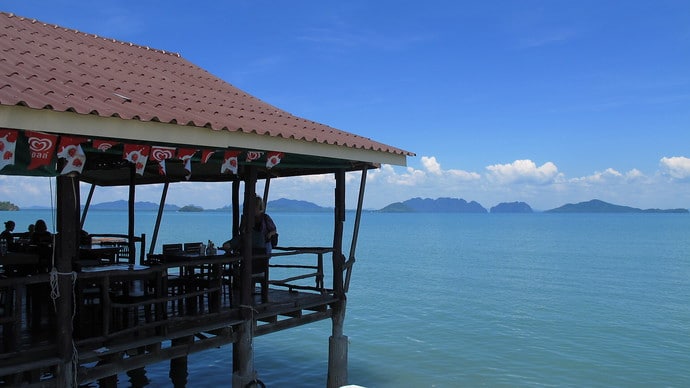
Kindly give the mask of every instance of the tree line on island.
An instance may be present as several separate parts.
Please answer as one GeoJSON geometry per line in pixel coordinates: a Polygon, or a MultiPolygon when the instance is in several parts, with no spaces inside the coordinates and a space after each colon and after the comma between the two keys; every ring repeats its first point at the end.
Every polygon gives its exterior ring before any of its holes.
{"type": "MultiPolygon", "coordinates": [[[[392,203],[380,209],[371,211],[386,213],[532,213],[536,212],[530,205],[524,202],[506,202],[497,204],[488,210],[475,201],[468,202],[459,198],[440,198],[434,199],[417,197],[401,202],[392,203]]],[[[543,211],[545,213],[689,213],[688,209],[681,208],[669,209],[643,209],[612,204],[596,199],[573,204],[567,204],[556,208],[543,211]]],[[[323,207],[307,201],[281,198],[268,202],[267,210],[271,212],[315,212],[313,213],[334,211],[332,207],[323,207]]],[[[191,204],[180,207],[172,204],[166,204],[164,210],[168,211],[191,212],[218,211],[231,211],[232,207],[228,205],[224,207],[215,209],[205,209],[200,206],[191,204]]],[[[90,210],[126,211],[128,207],[127,201],[121,200],[90,205],[90,210]]],[[[157,211],[159,207],[158,203],[148,202],[135,202],[135,209],[139,211],[157,211]]],[[[19,210],[18,206],[6,201],[0,201],[0,210],[19,210]]],[[[28,209],[40,209],[40,207],[32,207],[28,209]]]]}

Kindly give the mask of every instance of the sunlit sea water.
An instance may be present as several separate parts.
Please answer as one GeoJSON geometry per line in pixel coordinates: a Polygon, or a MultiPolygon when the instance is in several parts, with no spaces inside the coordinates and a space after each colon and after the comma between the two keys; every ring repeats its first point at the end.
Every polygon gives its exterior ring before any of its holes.
{"type": "MultiPolygon", "coordinates": [[[[345,332],[349,337],[349,383],[370,387],[689,387],[690,379],[690,216],[679,214],[481,214],[363,214],[348,304],[345,332]]],[[[261,380],[269,387],[323,387],[326,383],[330,320],[255,338],[255,365],[261,380]]],[[[166,213],[157,243],[207,240],[222,242],[229,235],[230,215],[226,213],[166,213]]],[[[274,214],[282,245],[330,245],[333,235],[332,214],[274,214]]],[[[188,387],[231,386],[232,348],[227,346],[190,356],[188,387]]],[[[84,228],[93,233],[126,233],[125,213],[92,211],[84,228]]],[[[149,387],[172,386],[168,376],[168,362],[146,367],[149,387]]],[[[16,221],[18,231],[39,217],[50,218],[48,212],[24,211],[1,214],[16,221]]],[[[150,242],[156,213],[139,213],[136,233],[146,233],[150,242]]],[[[130,386],[127,375],[120,375],[119,386],[130,386]]],[[[354,217],[349,213],[346,227],[351,233],[354,217]]]]}

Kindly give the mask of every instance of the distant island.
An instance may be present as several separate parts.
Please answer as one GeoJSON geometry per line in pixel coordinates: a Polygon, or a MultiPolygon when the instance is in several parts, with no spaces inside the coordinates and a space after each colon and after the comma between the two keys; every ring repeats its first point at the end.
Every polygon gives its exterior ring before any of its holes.
{"type": "Polygon", "coordinates": [[[181,212],[201,212],[205,210],[202,207],[190,204],[182,207],[178,210],[181,212]]]}
{"type": "MultiPolygon", "coordinates": [[[[384,213],[497,213],[535,213],[530,205],[524,202],[504,202],[492,207],[488,210],[474,200],[469,202],[463,199],[443,197],[435,199],[417,197],[405,201],[392,203],[378,210],[371,209],[367,210],[384,213]]],[[[676,213],[685,214],[690,213],[688,209],[681,208],[671,209],[643,209],[612,204],[596,199],[573,204],[567,204],[557,208],[543,211],[543,213],[676,213]]],[[[324,207],[307,201],[282,198],[267,202],[267,212],[320,213],[333,211],[333,207],[324,207]]],[[[197,212],[229,212],[233,209],[230,205],[216,209],[205,209],[200,206],[191,204],[182,207],[172,204],[165,204],[164,211],[197,212]]],[[[124,200],[89,205],[91,210],[127,211],[128,203],[124,200]]],[[[158,203],[148,202],[136,202],[134,208],[138,211],[157,211],[159,207],[158,203]]],[[[0,201],[0,210],[20,211],[19,207],[7,201],[0,201]]],[[[33,210],[48,209],[46,207],[31,206],[26,209],[33,210]]]]}
{"type": "Polygon", "coordinates": [[[379,212],[396,213],[422,212],[439,213],[487,213],[487,210],[478,203],[474,201],[468,203],[463,199],[453,198],[423,199],[418,197],[402,202],[397,202],[389,205],[379,210],[379,212]]]}
{"type": "MultiPolygon", "coordinates": [[[[426,212],[431,213],[487,213],[487,210],[475,201],[468,202],[464,199],[452,198],[425,199],[415,198],[402,202],[395,202],[383,208],[378,212],[399,213],[426,212]]],[[[553,209],[544,211],[544,213],[690,213],[689,209],[641,209],[611,204],[595,199],[590,201],[573,204],[569,204],[553,209]]],[[[489,213],[534,213],[530,205],[524,202],[503,202],[491,208],[489,213]]]]}
{"type": "Polygon", "coordinates": [[[547,213],[689,213],[688,209],[679,208],[673,209],[642,209],[626,206],[615,205],[596,199],[575,204],[567,204],[557,208],[545,211],[547,213]]]}
{"type": "MultiPolygon", "coordinates": [[[[308,201],[287,199],[285,198],[281,198],[271,201],[270,199],[267,204],[266,211],[269,212],[298,212],[302,213],[321,212],[333,212],[333,207],[323,207],[308,201]]],[[[209,210],[212,211],[232,211],[232,206],[228,205],[222,208],[209,210]]]]}
{"type": "Polygon", "coordinates": [[[533,209],[527,203],[523,202],[511,202],[509,203],[501,203],[495,206],[490,209],[490,213],[533,213],[533,209]]]}
{"type": "Polygon", "coordinates": [[[0,211],[16,211],[20,210],[19,207],[12,203],[8,201],[0,201],[0,211]]]}
{"type": "Polygon", "coordinates": [[[330,207],[323,207],[307,201],[299,200],[294,200],[282,198],[276,200],[268,202],[267,207],[267,211],[276,212],[332,212],[334,208],[330,207]]]}
{"type": "MultiPolygon", "coordinates": [[[[126,211],[128,208],[128,201],[124,200],[117,200],[119,201],[106,202],[95,204],[90,204],[89,210],[107,210],[111,211],[116,210],[121,210],[126,211]]],[[[144,201],[135,202],[134,210],[143,211],[157,211],[159,207],[159,203],[148,202],[144,201]]],[[[164,210],[178,211],[180,207],[176,205],[165,204],[164,210]]]]}

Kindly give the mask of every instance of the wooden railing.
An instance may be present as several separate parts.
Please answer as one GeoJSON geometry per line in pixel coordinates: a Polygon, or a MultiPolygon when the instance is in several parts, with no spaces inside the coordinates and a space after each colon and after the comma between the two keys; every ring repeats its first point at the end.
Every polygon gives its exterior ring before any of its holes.
{"type": "Polygon", "coordinates": [[[297,290],[305,290],[316,291],[322,294],[332,290],[326,289],[324,282],[324,255],[328,253],[333,252],[333,248],[319,247],[277,247],[273,250],[269,264],[269,268],[284,269],[281,273],[296,273],[281,279],[270,279],[269,284],[288,288],[290,291],[297,290]],[[316,262],[313,264],[304,261],[310,255],[316,255],[316,262]],[[314,286],[307,285],[298,281],[314,278],[314,286]],[[294,258],[293,262],[289,263],[287,261],[294,258]]]}
{"type": "MultiPolygon", "coordinates": [[[[232,341],[232,330],[224,329],[241,321],[240,307],[232,294],[240,289],[233,282],[239,281],[237,268],[243,257],[222,255],[202,256],[175,261],[161,260],[164,255],[151,255],[144,265],[116,264],[89,269],[85,267],[74,273],[74,338],[81,364],[107,359],[128,350],[144,346],[150,351],[171,338],[179,338],[204,331],[216,333],[219,342],[232,341]]],[[[56,363],[54,308],[51,299],[51,273],[0,279],[0,327],[2,331],[2,345],[0,349],[0,371],[16,368],[18,363],[33,368],[30,358],[22,361],[15,358],[18,351],[52,364],[56,363]],[[31,327],[33,305],[28,300],[41,301],[42,315],[39,330],[32,332],[31,327]],[[34,333],[43,333],[39,345],[34,333]]],[[[312,247],[282,247],[274,249],[269,261],[270,288],[326,295],[333,290],[327,289],[324,272],[324,257],[332,252],[332,248],[312,247]]],[[[270,315],[271,304],[261,307],[263,315],[270,315]]],[[[109,234],[97,236],[120,238],[124,236],[109,234]]],[[[87,380],[91,377],[80,373],[81,378],[87,380]]]]}
{"type": "MultiPolygon", "coordinates": [[[[105,241],[99,243],[102,245],[112,245],[121,247],[122,252],[118,256],[127,257],[129,263],[136,263],[137,254],[136,249],[130,252],[129,248],[130,244],[128,235],[122,234],[94,233],[96,234],[88,234],[92,241],[95,239],[104,239],[105,241]],[[108,239],[112,239],[112,242],[108,242],[108,239]]],[[[132,240],[135,246],[138,244],[138,263],[141,264],[145,261],[146,257],[145,246],[146,248],[146,234],[142,234],[139,236],[134,236],[132,240]]]]}

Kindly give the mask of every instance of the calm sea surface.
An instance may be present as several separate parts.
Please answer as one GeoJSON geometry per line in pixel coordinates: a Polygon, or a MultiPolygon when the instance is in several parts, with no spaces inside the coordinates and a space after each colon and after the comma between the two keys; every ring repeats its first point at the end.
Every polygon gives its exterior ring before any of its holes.
{"type": "MultiPolygon", "coordinates": [[[[536,214],[506,215],[390,214],[364,213],[348,302],[345,334],[349,336],[349,383],[372,387],[530,387],[539,386],[600,387],[690,387],[690,216],[680,214],[536,214]]],[[[255,363],[260,379],[269,387],[324,387],[326,382],[330,320],[255,338],[255,363]]],[[[214,240],[218,244],[229,237],[229,213],[166,213],[157,244],[173,242],[214,240]]],[[[282,245],[330,246],[333,234],[331,214],[274,214],[282,245]]],[[[232,349],[230,345],[189,357],[189,387],[230,386],[232,349]]],[[[126,233],[126,213],[92,211],[84,228],[93,233],[126,233]]],[[[0,212],[3,217],[17,221],[17,232],[41,216],[51,224],[50,212],[41,211],[0,212]]],[[[170,387],[167,362],[146,367],[150,387],[170,387]]],[[[139,213],[136,234],[145,233],[150,240],[156,212],[139,213]]],[[[126,374],[119,377],[121,387],[131,386],[126,374]]],[[[354,217],[349,213],[346,227],[350,236],[354,217]]]]}

